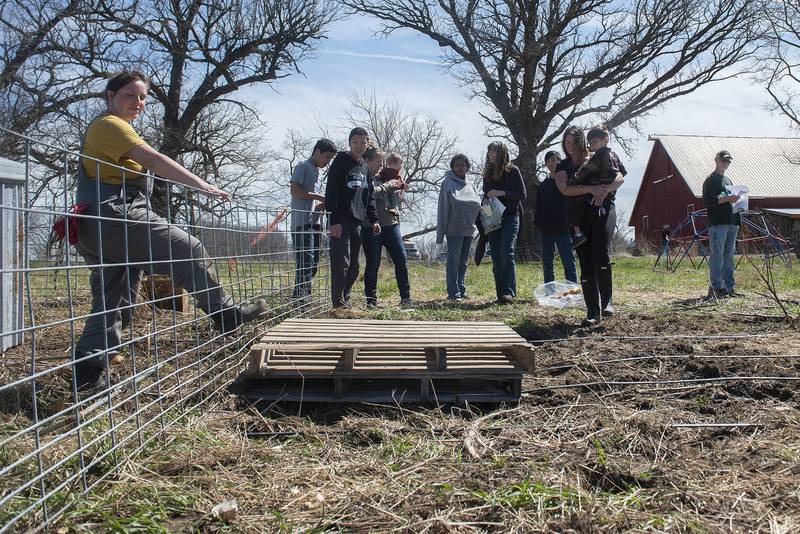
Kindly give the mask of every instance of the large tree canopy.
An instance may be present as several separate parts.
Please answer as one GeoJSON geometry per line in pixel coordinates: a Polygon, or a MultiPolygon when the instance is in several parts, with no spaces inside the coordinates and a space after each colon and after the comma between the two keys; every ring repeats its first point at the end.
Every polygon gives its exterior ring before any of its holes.
{"type": "MultiPolygon", "coordinates": [[[[156,148],[235,194],[244,194],[264,171],[265,152],[260,143],[264,129],[256,114],[235,93],[242,87],[268,83],[299,71],[298,63],[312,52],[338,11],[330,0],[84,0],[35,0],[40,6],[21,0],[0,0],[0,8],[6,17],[1,28],[7,52],[3,59],[2,100],[5,124],[56,144],[65,139],[74,139],[73,150],[88,119],[101,109],[102,80],[117,70],[141,69],[153,79],[150,108],[137,128],[156,148]]],[[[44,165],[48,164],[47,153],[36,154],[44,165]]],[[[160,211],[166,211],[162,194],[160,211]]]]}
{"type": "MultiPolygon", "coordinates": [[[[557,142],[567,125],[605,123],[612,130],[624,125],[638,127],[637,120],[669,100],[691,92],[712,81],[736,76],[741,70],[736,66],[753,55],[762,25],[757,0],[403,0],[391,3],[378,0],[341,0],[353,12],[368,13],[381,21],[384,34],[407,28],[431,38],[441,47],[450,70],[475,90],[473,95],[487,102],[492,112],[485,115],[490,133],[507,138],[517,149],[517,163],[522,169],[531,193],[535,193],[536,158],[539,152],[557,142]]],[[[522,252],[531,245],[532,224],[527,224],[527,236],[523,235],[522,252]]],[[[526,207],[528,223],[532,220],[532,199],[526,207]]]]}

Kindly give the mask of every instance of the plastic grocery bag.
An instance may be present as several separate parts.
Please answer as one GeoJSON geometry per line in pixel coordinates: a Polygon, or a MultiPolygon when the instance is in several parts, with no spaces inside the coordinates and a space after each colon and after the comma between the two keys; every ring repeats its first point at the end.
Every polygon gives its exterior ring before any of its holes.
{"type": "Polygon", "coordinates": [[[502,221],[502,215],[504,208],[500,202],[495,199],[491,199],[495,202],[489,201],[481,206],[480,214],[481,222],[483,227],[484,235],[486,235],[500,228],[502,221]],[[501,206],[503,210],[496,208],[497,204],[501,206]]]}
{"type": "Polygon", "coordinates": [[[573,282],[565,280],[558,280],[540,285],[534,291],[534,296],[539,304],[543,306],[559,308],[585,308],[585,305],[580,285],[573,282]]]}

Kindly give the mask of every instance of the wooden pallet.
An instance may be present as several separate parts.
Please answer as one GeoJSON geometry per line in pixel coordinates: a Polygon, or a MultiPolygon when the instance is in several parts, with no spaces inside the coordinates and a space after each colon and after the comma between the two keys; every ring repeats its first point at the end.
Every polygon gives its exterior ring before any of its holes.
{"type": "Polygon", "coordinates": [[[434,400],[445,402],[468,400],[475,402],[517,400],[523,373],[534,369],[532,346],[505,324],[496,322],[455,322],[318,319],[290,319],[276,326],[251,348],[251,360],[247,376],[249,397],[314,401],[416,402],[434,400]]]}

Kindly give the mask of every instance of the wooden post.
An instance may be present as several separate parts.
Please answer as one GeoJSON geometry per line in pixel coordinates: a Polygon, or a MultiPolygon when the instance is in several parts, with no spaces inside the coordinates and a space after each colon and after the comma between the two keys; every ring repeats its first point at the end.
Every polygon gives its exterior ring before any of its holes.
{"type": "Polygon", "coordinates": [[[503,353],[510,358],[514,360],[527,372],[532,373],[535,369],[535,359],[533,351],[533,347],[522,345],[517,345],[504,348],[503,353]]]}
{"type": "Polygon", "coordinates": [[[347,371],[352,371],[354,367],[354,363],[358,356],[358,348],[351,348],[349,349],[343,349],[341,358],[340,363],[340,368],[347,371]]]}
{"type": "Polygon", "coordinates": [[[447,352],[445,347],[426,347],[425,349],[427,367],[429,371],[445,371],[447,368],[447,352]]]}
{"type": "Polygon", "coordinates": [[[344,379],[335,376],[334,381],[334,394],[336,398],[342,398],[344,391],[344,379]]]}
{"type": "Polygon", "coordinates": [[[430,378],[426,377],[420,378],[420,400],[424,402],[428,402],[430,395],[430,378]]]}
{"type": "Polygon", "coordinates": [[[261,375],[262,369],[274,352],[273,350],[261,349],[252,351],[251,354],[250,365],[248,371],[250,375],[261,375]]]}

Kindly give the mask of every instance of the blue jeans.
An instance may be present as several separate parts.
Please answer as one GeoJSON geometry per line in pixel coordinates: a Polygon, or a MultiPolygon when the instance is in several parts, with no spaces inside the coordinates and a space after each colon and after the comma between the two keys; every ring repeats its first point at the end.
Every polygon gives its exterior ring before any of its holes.
{"type": "Polygon", "coordinates": [[[734,275],[735,268],[734,259],[736,248],[736,243],[739,227],[738,225],[715,225],[709,227],[709,240],[711,248],[711,254],[709,259],[710,275],[710,283],[713,288],[719,290],[724,289],[729,292],[733,291],[735,286],[734,275]]]}
{"type": "Polygon", "coordinates": [[[462,236],[446,236],[447,240],[447,254],[446,275],[447,293],[449,299],[466,298],[465,276],[470,253],[470,249],[473,238],[462,236]]]}
{"type": "Polygon", "coordinates": [[[372,227],[362,227],[362,240],[366,261],[364,277],[365,295],[368,302],[377,302],[377,287],[378,273],[381,261],[382,248],[385,247],[394,265],[396,282],[402,300],[410,299],[410,286],[406,255],[399,224],[383,227],[381,233],[375,237],[372,232],[372,227]]]}
{"type": "Polygon", "coordinates": [[[565,278],[570,281],[577,283],[576,262],[573,252],[569,233],[558,234],[542,232],[542,258],[545,283],[554,281],[554,252],[557,247],[560,256],[564,271],[565,278]]]}
{"type": "Polygon", "coordinates": [[[295,228],[292,233],[292,241],[295,252],[296,272],[292,298],[295,299],[311,296],[311,283],[313,278],[316,274],[320,256],[320,231],[319,226],[311,225],[303,225],[305,226],[295,228]]]}
{"type": "Polygon", "coordinates": [[[520,222],[519,215],[504,217],[500,228],[488,234],[489,241],[493,263],[493,269],[497,298],[505,295],[516,296],[515,248],[520,222]]]}

